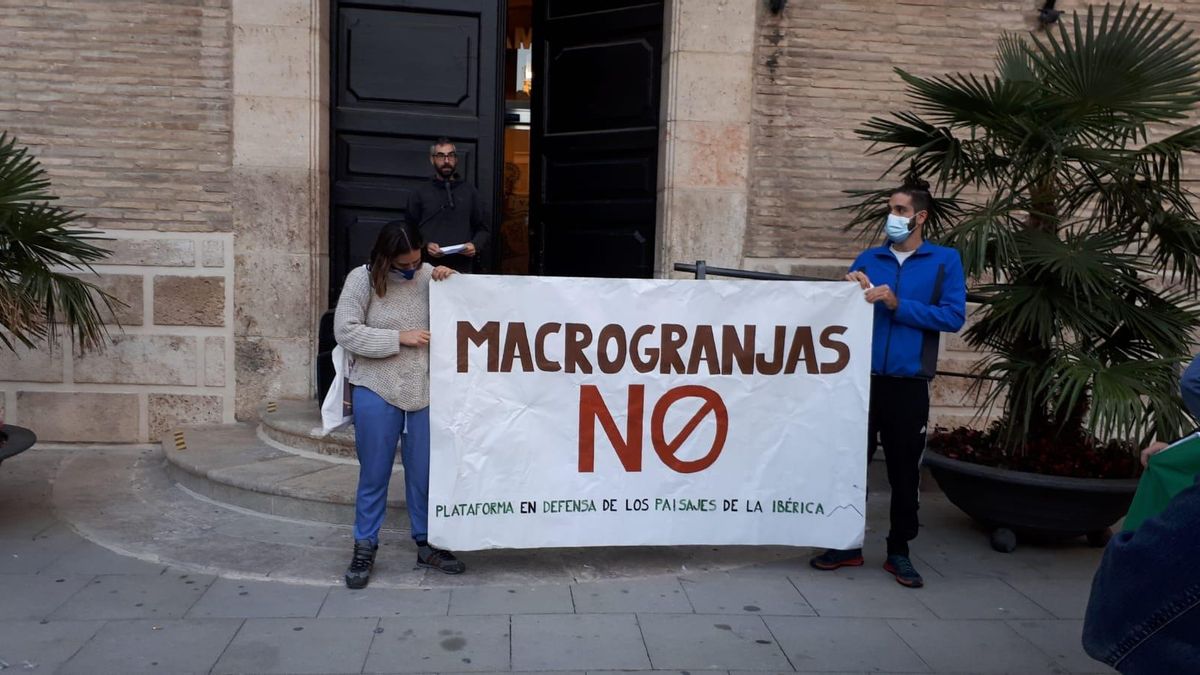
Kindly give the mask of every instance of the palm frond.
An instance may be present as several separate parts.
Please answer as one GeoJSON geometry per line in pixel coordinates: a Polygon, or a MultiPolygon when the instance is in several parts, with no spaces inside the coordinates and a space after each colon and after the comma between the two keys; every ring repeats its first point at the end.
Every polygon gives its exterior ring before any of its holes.
{"type": "Polygon", "coordinates": [[[31,154],[5,133],[0,133],[0,329],[0,343],[9,350],[21,345],[32,348],[48,339],[53,346],[61,329],[69,330],[81,352],[96,348],[108,338],[100,307],[104,306],[110,314],[124,303],[95,285],[60,270],[93,271],[91,266],[109,254],[100,244],[105,239],[89,231],[70,227],[80,215],[50,203],[55,197],[48,192],[50,185],[44,170],[31,154]]]}
{"type": "Polygon", "coordinates": [[[1015,34],[1007,33],[999,38],[996,66],[998,76],[1004,81],[1022,82],[1036,84],[1039,80],[1036,70],[1037,66],[1024,39],[1015,34]]]}
{"type": "MultiPolygon", "coordinates": [[[[1177,428],[1183,414],[1168,365],[1195,351],[1194,337],[1200,330],[1200,196],[1193,191],[1185,166],[1200,150],[1200,127],[1183,123],[1200,102],[1200,41],[1172,14],[1140,4],[1121,4],[1078,12],[1045,35],[1003,36],[997,46],[995,76],[961,73],[924,77],[897,69],[911,103],[907,110],[886,118],[874,118],[858,131],[872,154],[887,156],[885,175],[908,167],[931,179],[958,202],[938,220],[939,240],[960,250],[967,273],[987,278],[976,290],[988,298],[965,337],[972,346],[989,351],[979,372],[1001,380],[988,391],[987,405],[1003,404],[1004,436],[1016,446],[1024,433],[1045,433],[1055,425],[1064,433],[1140,434],[1177,428]]],[[[852,225],[876,232],[883,217],[886,190],[854,193],[852,225]]]]}
{"type": "Polygon", "coordinates": [[[1200,49],[1190,30],[1163,10],[1122,3],[1115,11],[1110,4],[1103,7],[1098,26],[1095,9],[1089,6],[1085,18],[1073,12],[1071,31],[1064,22],[1059,22],[1057,35],[1050,31],[1043,37],[1031,36],[1033,47],[1030,52],[1037,71],[1060,106],[1061,115],[1078,120],[1082,125],[1109,128],[1116,126],[1141,128],[1150,123],[1184,119],[1200,99],[1200,73],[1196,65],[1200,49]]]}

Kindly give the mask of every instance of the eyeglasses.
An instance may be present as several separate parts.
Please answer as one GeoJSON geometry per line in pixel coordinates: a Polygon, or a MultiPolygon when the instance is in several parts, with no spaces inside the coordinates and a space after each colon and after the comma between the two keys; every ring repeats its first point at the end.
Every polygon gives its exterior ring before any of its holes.
{"type": "Polygon", "coordinates": [[[456,160],[457,156],[456,152],[451,152],[449,153],[435,153],[431,156],[435,159],[440,161],[451,160],[456,160]]]}

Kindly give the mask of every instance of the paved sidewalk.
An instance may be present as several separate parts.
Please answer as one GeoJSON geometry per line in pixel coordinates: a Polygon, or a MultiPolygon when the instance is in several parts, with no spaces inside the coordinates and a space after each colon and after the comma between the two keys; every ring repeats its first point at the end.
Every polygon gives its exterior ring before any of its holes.
{"type": "MultiPolygon", "coordinates": [[[[38,449],[0,466],[0,673],[331,673],[600,672],[618,671],[1044,673],[1110,672],[1086,657],[1078,645],[1082,613],[1099,551],[1078,542],[1049,547],[1025,546],[1008,555],[992,552],[983,533],[933,490],[923,495],[923,531],[913,550],[928,587],[918,590],[903,589],[882,571],[881,532],[886,526],[886,500],[876,493],[870,502],[867,567],[822,574],[807,568],[808,549],[780,549],[765,557],[754,549],[692,547],[675,556],[659,554],[653,565],[643,562],[637,549],[599,549],[570,553],[603,569],[638,569],[637,576],[586,575],[587,566],[560,565],[539,584],[542,551],[465,554],[470,570],[462,577],[423,576],[408,587],[373,587],[353,592],[331,583],[296,584],[207,574],[115,553],[80,536],[65,514],[77,517],[79,504],[60,508],[59,472],[77,456],[109,451],[38,449]]],[[[247,559],[280,545],[269,540],[280,531],[248,513],[221,525],[226,533],[241,529],[247,559]]],[[[383,552],[378,575],[408,576],[412,549],[395,540],[383,552]]],[[[338,530],[335,537],[348,552],[348,534],[338,530]]],[[[105,491],[106,480],[97,479],[90,489],[105,491]]],[[[165,535],[146,531],[147,540],[165,535]]],[[[90,496],[102,505],[104,494],[90,496]]]]}

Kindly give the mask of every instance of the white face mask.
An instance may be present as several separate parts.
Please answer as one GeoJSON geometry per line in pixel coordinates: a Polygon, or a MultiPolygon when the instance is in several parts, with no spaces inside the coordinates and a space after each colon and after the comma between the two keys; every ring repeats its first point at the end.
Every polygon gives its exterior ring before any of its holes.
{"type": "Polygon", "coordinates": [[[911,218],[892,214],[888,214],[884,230],[887,237],[891,242],[898,244],[906,240],[910,235],[912,231],[909,226],[911,218]]]}

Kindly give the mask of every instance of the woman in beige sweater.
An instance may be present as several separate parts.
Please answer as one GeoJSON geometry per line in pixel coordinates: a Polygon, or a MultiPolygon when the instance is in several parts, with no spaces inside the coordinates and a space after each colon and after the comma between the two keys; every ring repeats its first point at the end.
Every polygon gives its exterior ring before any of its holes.
{"type": "Polygon", "coordinates": [[[399,441],[404,469],[407,507],[413,536],[418,549],[417,564],[451,574],[463,573],[466,567],[449,552],[429,546],[427,537],[430,436],[429,405],[429,281],[443,280],[455,272],[447,267],[433,267],[421,261],[422,241],[417,227],[395,220],[383,227],[376,241],[368,265],[353,269],[345,280],[335,314],[335,336],[338,343],[355,357],[348,377],[352,387],[356,450],[360,466],[354,529],[354,553],[344,578],[349,588],[366,587],[378,547],[378,537],[386,509],[387,491],[399,441]]]}

